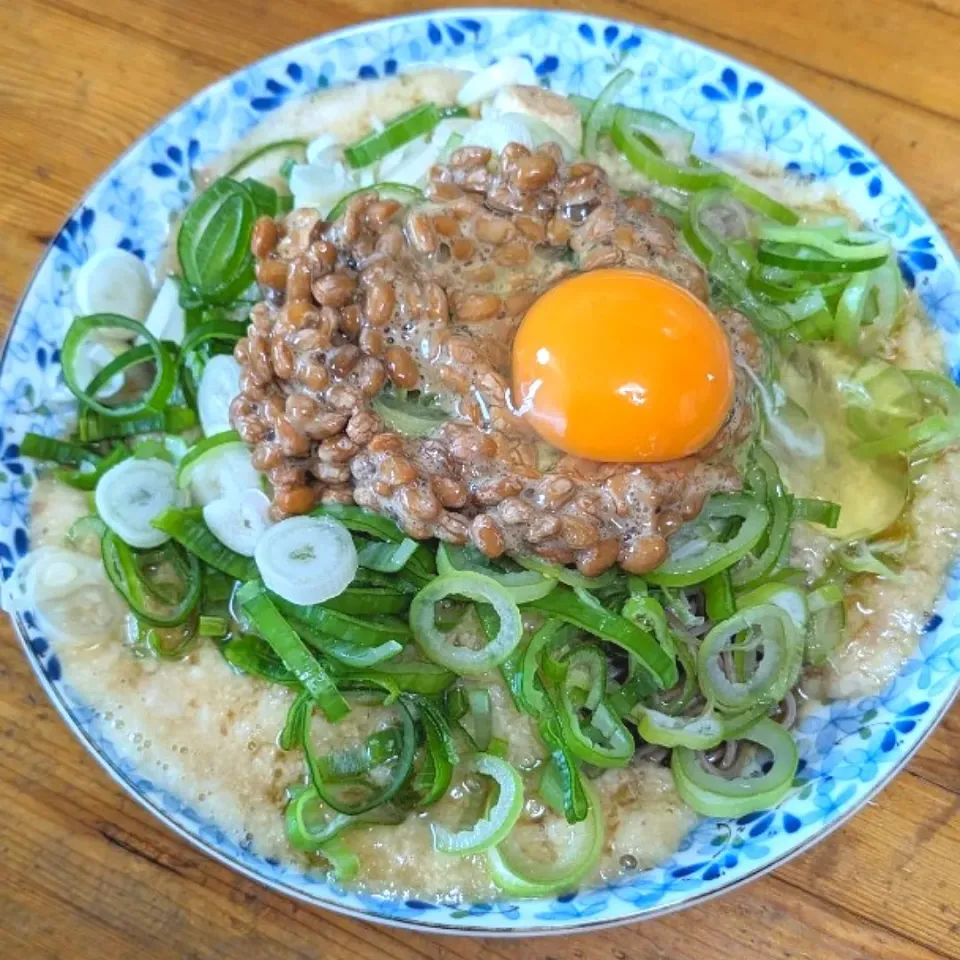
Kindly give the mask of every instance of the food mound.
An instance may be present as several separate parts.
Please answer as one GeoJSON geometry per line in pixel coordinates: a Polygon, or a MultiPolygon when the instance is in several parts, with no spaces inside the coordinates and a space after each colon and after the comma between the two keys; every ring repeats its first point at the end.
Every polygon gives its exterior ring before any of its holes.
{"type": "Polygon", "coordinates": [[[123,757],[253,851],[388,897],[471,901],[556,895],[654,866],[675,851],[698,816],[756,816],[789,797],[801,762],[792,726],[815,699],[875,693],[896,674],[920,637],[960,533],[960,389],[943,374],[943,348],[902,281],[890,239],[865,227],[836,198],[788,175],[737,174],[692,154],[693,136],[668,117],[619,103],[635,75],[618,72],[593,101],[542,90],[527,60],[505,60],[471,76],[434,69],[286,104],[198,178],[201,189],[176,222],[156,291],[145,264],[121,248],[98,249],[74,278],[78,311],[62,344],[62,379],[79,406],[70,437],[23,436],[20,453],[45,462],[32,499],[31,550],[4,585],[4,608],[30,619],[54,646],[65,677],[123,757]]]}
{"type": "MultiPolygon", "coordinates": [[[[548,449],[510,402],[510,346],[525,312],[541,293],[578,272],[621,266],[656,273],[706,299],[706,271],[678,242],[677,229],[643,196],[622,197],[596,163],[565,163],[558,145],[551,143],[533,152],[514,142],[495,159],[488,148],[463,146],[430,172],[425,202],[408,209],[369,190],[347,200],[341,216],[330,222],[311,209],[257,221],[252,239],[264,301],[253,308],[251,332],[235,348],[244,373],[231,416],[241,438],[254,446],[254,464],[270,478],[277,516],[306,513],[319,503],[355,503],[394,518],[408,536],[461,545],[470,542],[491,559],[508,551],[531,553],[595,577],[617,563],[630,573],[645,573],[665,559],[668,536],[698,512],[708,494],[740,487],[732,456],[750,432],[749,380],[741,374],[736,400],[721,432],[700,456],[681,462],[643,465],[592,462],[548,449]],[[405,415],[396,394],[416,390],[434,403],[405,415]]],[[[729,309],[720,315],[738,356],[759,369],[759,342],[745,318],[729,309]]],[[[583,317],[582,337],[590,339],[590,319],[583,317]]]]}

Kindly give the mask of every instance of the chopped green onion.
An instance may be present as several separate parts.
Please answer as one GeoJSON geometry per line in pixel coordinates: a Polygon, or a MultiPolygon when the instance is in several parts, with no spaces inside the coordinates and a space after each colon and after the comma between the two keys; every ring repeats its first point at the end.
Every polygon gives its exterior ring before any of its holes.
{"type": "Polygon", "coordinates": [[[78,416],[77,435],[82,443],[92,443],[110,439],[121,439],[151,433],[179,434],[191,429],[197,425],[197,417],[194,411],[188,407],[176,406],[169,406],[160,414],[155,414],[126,421],[114,419],[93,411],[81,411],[78,416]]]}
{"type": "Polygon", "coordinates": [[[841,509],[839,504],[824,499],[812,498],[795,498],[793,502],[793,518],[822,525],[830,529],[835,529],[839,521],[841,509]]]}
{"type": "Polygon", "coordinates": [[[347,643],[368,647],[376,647],[388,641],[394,641],[401,644],[405,643],[411,635],[409,625],[404,621],[390,617],[381,617],[377,619],[367,619],[342,613],[325,604],[302,605],[294,604],[275,595],[274,602],[298,627],[305,626],[347,643]]]}
{"type": "Polygon", "coordinates": [[[703,639],[698,654],[698,678],[703,693],[716,708],[726,714],[739,714],[764,706],[771,707],[780,701],[797,680],[803,653],[802,637],[792,617],[781,607],[772,602],[740,609],[733,617],[714,626],[703,639]],[[724,671],[722,654],[728,650],[735,654],[750,654],[762,649],[762,657],[751,674],[742,680],[729,678],[724,671]]]}
{"type": "Polygon", "coordinates": [[[772,720],[764,718],[741,734],[741,739],[752,741],[769,750],[773,756],[773,763],[766,772],[754,777],[744,776],[729,778],[705,771],[695,751],[682,747],[674,749],[671,765],[678,791],[685,802],[698,813],[711,817],[739,817],[775,806],[784,798],[791,788],[798,763],[798,756],[796,744],[790,732],[772,720]]]}
{"type": "Polygon", "coordinates": [[[597,590],[612,585],[617,581],[619,574],[615,569],[611,569],[595,577],[587,577],[581,574],[576,570],[557,564],[551,563],[529,555],[515,555],[511,558],[521,566],[572,587],[588,590],[597,590]]]}
{"type": "MultiPolygon", "coordinates": [[[[853,245],[842,245],[848,252],[845,258],[835,258],[822,253],[818,248],[793,244],[763,242],[757,250],[757,259],[759,263],[784,269],[807,273],[854,273],[873,270],[884,265],[889,254],[885,253],[869,257],[861,255],[857,247],[853,245]]],[[[865,249],[871,249],[873,245],[865,245],[865,249]]]]}
{"type": "Polygon", "coordinates": [[[686,190],[696,191],[725,184],[725,174],[710,165],[677,164],[663,157],[653,141],[642,133],[636,132],[632,127],[630,112],[621,107],[614,116],[611,129],[612,140],[634,169],[660,185],[686,190]]]}
{"type": "Polygon", "coordinates": [[[256,581],[249,581],[242,586],[235,596],[237,604],[263,638],[273,649],[290,671],[294,673],[331,722],[341,719],[349,712],[349,707],[337,687],[274,605],[262,584],[256,581]]]}
{"type": "Polygon", "coordinates": [[[842,591],[837,584],[828,583],[809,593],[807,599],[809,618],[805,648],[805,661],[815,666],[823,666],[834,652],[839,649],[843,638],[846,617],[842,591]]]}
{"type": "Polygon", "coordinates": [[[401,543],[369,543],[358,549],[358,559],[359,565],[382,573],[397,573],[402,570],[418,548],[418,542],[406,537],[401,543]]]}
{"type": "Polygon", "coordinates": [[[296,162],[301,163],[305,161],[306,149],[308,145],[307,141],[300,139],[286,139],[265,144],[257,148],[237,161],[226,173],[225,177],[237,179],[253,166],[263,161],[266,157],[276,155],[278,162],[277,171],[286,159],[292,159],[296,162]]]}
{"type": "Polygon", "coordinates": [[[707,579],[703,585],[707,615],[709,619],[716,622],[727,619],[735,613],[736,607],[731,576],[728,569],[721,572],[707,579]]]}
{"type": "Polygon", "coordinates": [[[431,131],[439,122],[441,118],[439,110],[435,103],[430,102],[416,106],[397,117],[385,126],[383,130],[372,132],[344,149],[344,156],[351,167],[357,168],[369,166],[405,144],[431,131]]]}
{"type": "Polygon", "coordinates": [[[300,686],[295,674],[287,668],[267,642],[261,638],[251,634],[235,634],[230,640],[221,646],[221,651],[225,659],[234,667],[244,673],[254,676],[258,676],[272,683],[300,686]]]}
{"type": "Polygon", "coordinates": [[[494,580],[501,585],[518,605],[530,602],[548,594],[556,587],[559,580],[532,570],[508,571],[500,569],[477,549],[471,546],[461,547],[440,543],[437,553],[437,568],[441,575],[470,571],[482,574],[494,580]]]}
{"type": "Polygon", "coordinates": [[[388,428],[408,437],[420,437],[429,435],[441,425],[450,419],[450,412],[437,405],[435,397],[417,392],[413,398],[410,391],[381,390],[372,400],[373,409],[388,428]]]}
{"type": "Polygon", "coordinates": [[[153,526],[166,533],[205,563],[240,581],[254,580],[258,574],[254,560],[236,553],[224,545],[209,529],[203,519],[202,510],[198,508],[168,508],[151,521],[153,526]]]}
{"type": "Polygon", "coordinates": [[[228,632],[228,624],[226,619],[221,617],[203,615],[199,618],[197,630],[198,635],[202,637],[221,638],[226,636],[228,632]]]}
{"type": "Polygon", "coordinates": [[[312,516],[326,516],[337,520],[353,532],[374,536],[380,539],[399,543],[405,539],[405,535],[395,522],[388,518],[362,508],[350,505],[334,504],[325,504],[312,511],[312,516]]]}
{"type": "Polygon", "coordinates": [[[320,852],[324,844],[356,822],[356,818],[336,811],[326,805],[313,788],[300,790],[287,806],[285,813],[286,836],[289,842],[295,849],[310,853],[320,852]]]}
{"type": "MultiPolygon", "coordinates": [[[[327,777],[330,761],[317,752],[312,730],[313,714],[310,710],[305,716],[302,729],[302,742],[313,787],[324,802],[338,812],[356,816],[384,804],[398,793],[411,771],[416,751],[416,732],[413,718],[404,700],[397,700],[390,706],[400,722],[393,726],[400,745],[395,754],[383,757],[366,777],[358,776],[343,780],[327,777]]],[[[368,692],[347,694],[356,705],[380,706],[385,702],[382,696],[368,692]]],[[[380,713],[378,709],[374,715],[379,723],[380,713]]]]}
{"type": "Polygon", "coordinates": [[[582,147],[582,153],[588,159],[595,159],[597,154],[597,140],[601,132],[609,131],[616,109],[614,105],[620,92],[634,77],[633,70],[626,69],[617,73],[606,85],[592,104],[584,117],[582,147]]]}
{"type": "Polygon", "coordinates": [[[682,526],[670,539],[670,555],[660,566],[644,575],[647,582],[673,587],[694,585],[732,566],[744,557],[757,543],[768,526],[770,514],[764,505],[743,494],[715,494],[709,498],[698,518],[682,526]],[[740,519],[740,528],[729,540],[721,541],[715,526],[740,519]]]}
{"type": "Polygon", "coordinates": [[[500,844],[487,850],[493,881],[505,893],[516,896],[531,897],[543,897],[569,891],[595,871],[603,850],[604,834],[603,809],[599,799],[591,788],[584,784],[590,810],[586,819],[570,826],[565,836],[556,837],[553,826],[549,829],[549,853],[555,854],[553,858],[545,857],[544,844],[540,837],[540,824],[529,829],[536,832],[536,843],[524,844],[521,838],[526,829],[520,821],[500,844]]]}
{"type": "Polygon", "coordinates": [[[351,586],[341,594],[324,602],[326,609],[356,617],[403,614],[408,611],[411,600],[409,596],[386,587],[373,587],[351,586]]]}
{"type": "Polygon", "coordinates": [[[770,523],[765,533],[765,544],[762,539],[757,545],[758,553],[752,554],[748,552],[731,573],[733,585],[740,591],[764,581],[786,562],[786,556],[789,550],[791,531],[791,503],[782,485],[779,471],[774,460],[758,445],[751,451],[752,465],[748,473],[747,480],[757,498],[764,501],[770,518],[770,523]]]}
{"type": "Polygon", "coordinates": [[[30,432],[24,435],[20,445],[20,455],[39,460],[52,461],[64,466],[77,466],[83,464],[97,465],[102,459],[100,455],[80,445],[30,432]]]}
{"type": "Polygon", "coordinates": [[[96,314],[75,319],[68,330],[62,346],[62,371],[65,383],[83,407],[90,409],[107,418],[129,421],[141,417],[163,413],[176,385],[176,370],[168,351],[140,322],[114,314],[96,314]],[[139,400],[107,407],[88,387],[82,387],[77,379],[76,367],[82,345],[91,334],[98,330],[117,328],[132,331],[145,340],[156,366],[156,370],[152,381],[139,400]]]}
{"type": "Polygon", "coordinates": [[[178,546],[168,543],[158,549],[134,550],[107,528],[101,542],[101,552],[104,568],[110,581],[139,621],[151,626],[164,627],[178,626],[188,619],[199,601],[202,587],[202,573],[195,557],[178,546]]]}
{"type": "Polygon", "coordinates": [[[415,596],[411,605],[409,619],[415,639],[430,659],[461,675],[484,673],[494,668],[510,655],[520,641],[523,629],[519,609],[505,589],[491,578],[472,572],[464,572],[436,577],[415,596]],[[496,637],[480,650],[453,646],[446,635],[436,628],[434,605],[446,597],[461,596],[477,602],[490,604],[500,619],[500,626],[496,637]]]}
{"type": "Polygon", "coordinates": [[[433,824],[434,848],[440,852],[460,856],[483,852],[499,844],[510,832],[522,812],[524,799],[523,782],[518,772],[506,761],[493,755],[481,753],[474,758],[469,768],[471,772],[484,775],[493,779],[498,789],[496,800],[485,815],[469,828],[454,832],[439,824],[433,824]]]}
{"type": "Polygon", "coordinates": [[[206,303],[229,304],[238,298],[255,280],[250,240],[257,207],[249,190],[235,180],[225,177],[216,181],[195,199],[188,208],[177,235],[177,251],[184,279],[189,288],[206,303]]]}
{"type": "Polygon", "coordinates": [[[361,188],[344,195],[327,214],[325,219],[331,222],[338,220],[345,212],[350,201],[361,195],[374,192],[381,198],[394,200],[406,206],[420,202],[424,199],[424,195],[418,188],[399,183],[387,182],[380,182],[368,187],[361,188]]]}
{"type": "Polygon", "coordinates": [[[639,666],[645,670],[659,687],[668,688],[678,680],[676,665],[649,633],[623,617],[587,604],[568,589],[560,588],[543,598],[535,601],[530,605],[552,617],[557,618],[621,647],[636,658],[639,666]]]}
{"type": "Polygon", "coordinates": [[[428,807],[439,801],[447,792],[451,784],[454,767],[460,760],[451,735],[449,726],[441,711],[428,700],[420,697],[416,701],[425,737],[425,753],[424,764],[416,775],[413,785],[418,807],[428,807]]]}

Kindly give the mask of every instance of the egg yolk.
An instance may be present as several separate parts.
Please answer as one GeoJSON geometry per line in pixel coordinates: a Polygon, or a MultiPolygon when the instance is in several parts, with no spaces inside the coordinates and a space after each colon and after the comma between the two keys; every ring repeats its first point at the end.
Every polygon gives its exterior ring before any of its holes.
{"type": "Polygon", "coordinates": [[[518,410],[545,442],[567,453],[599,462],[663,462],[688,456],[703,448],[717,433],[731,408],[736,378],[730,348],[724,329],[707,307],[685,289],[657,275],[626,269],[602,269],[574,276],[551,289],[530,306],[513,343],[513,401],[518,410]]]}

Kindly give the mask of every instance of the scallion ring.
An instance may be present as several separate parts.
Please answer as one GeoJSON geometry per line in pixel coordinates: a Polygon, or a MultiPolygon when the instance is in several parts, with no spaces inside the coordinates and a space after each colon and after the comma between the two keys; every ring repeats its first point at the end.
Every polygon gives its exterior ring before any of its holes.
{"type": "Polygon", "coordinates": [[[521,638],[523,628],[519,610],[516,603],[501,585],[489,577],[469,571],[436,577],[414,597],[409,614],[410,627],[417,642],[430,659],[460,675],[481,674],[493,669],[513,652],[521,638]],[[490,604],[500,619],[499,631],[494,639],[479,650],[452,645],[448,636],[436,628],[434,605],[445,598],[460,596],[477,602],[490,604]]]}
{"type": "Polygon", "coordinates": [[[756,776],[741,776],[730,779],[704,770],[695,751],[682,747],[673,750],[671,766],[678,792],[685,802],[698,813],[710,817],[739,817],[775,806],[784,798],[791,788],[798,763],[797,746],[790,732],[770,719],[763,718],[739,736],[764,747],[772,753],[773,762],[767,771],[756,776]]]}

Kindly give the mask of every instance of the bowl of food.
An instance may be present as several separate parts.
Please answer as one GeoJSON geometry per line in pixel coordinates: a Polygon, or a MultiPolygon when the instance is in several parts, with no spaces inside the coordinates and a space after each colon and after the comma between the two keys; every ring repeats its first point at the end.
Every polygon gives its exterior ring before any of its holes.
{"type": "Polygon", "coordinates": [[[644,27],[570,14],[501,9],[424,14],[354,27],[276,54],[202,92],[138,143],[95,185],[54,240],[17,312],[0,369],[11,521],[0,533],[4,605],[48,694],[88,749],[145,807],[204,851],[269,886],[334,911],[437,931],[528,935],[625,923],[689,905],[750,879],[823,838],[894,776],[947,709],[960,686],[953,545],[960,525],[960,393],[951,376],[960,310],[957,261],[907,189],[866,148],[796,93],[728,57],[644,27]]]}

